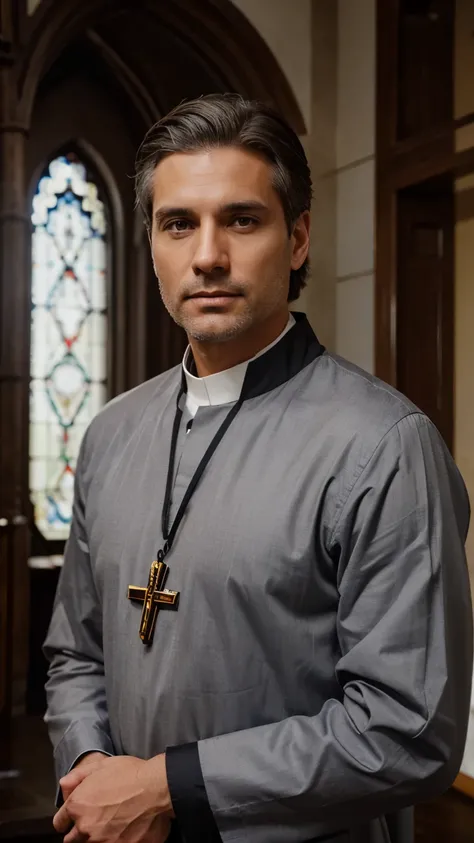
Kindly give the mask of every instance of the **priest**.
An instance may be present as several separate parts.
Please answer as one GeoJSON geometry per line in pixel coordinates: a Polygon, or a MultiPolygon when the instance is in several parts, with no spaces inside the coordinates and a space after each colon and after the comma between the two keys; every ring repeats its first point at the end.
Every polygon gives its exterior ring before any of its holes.
{"type": "Polygon", "coordinates": [[[466,735],[472,666],[472,618],[464,548],[470,512],[464,483],[433,422],[400,393],[323,348],[303,314],[288,312],[307,280],[312,179],[297,135],[269,108],[233,95],[213,95],[182,104],[149,131],[137,159],[136,190],[150,238],[153,261],[164,304],[190,341],[183,363],[109,403],[86,431],[77,466],[73,522],[45,649],[49,664],[47,716],[62,794],[53,824],[69,843],[152,843],[166,840],[257,843],[313,841],[341,843],[412,843],[411,805],[446,790],[459,770],[466,735]]]}

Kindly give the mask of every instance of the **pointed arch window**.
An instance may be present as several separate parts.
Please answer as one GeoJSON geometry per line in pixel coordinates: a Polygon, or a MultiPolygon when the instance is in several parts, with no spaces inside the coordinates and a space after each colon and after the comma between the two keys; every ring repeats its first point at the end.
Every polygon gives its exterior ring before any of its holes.
{"type": "Polygon", "coordinates": [[[53,157],[39,179],[33,200],[32,217],[32,291],[30,386],[30,453],[29,474],[30,494],[34,510],[34,534],[41,536],[55,553],[68,537],[71,523],[75,468],[81,440],[90,421],[107,399],[108,343],[108,294],[110,267],[110,215],[105,196],[88,165],[74,152],[53,157]]]}

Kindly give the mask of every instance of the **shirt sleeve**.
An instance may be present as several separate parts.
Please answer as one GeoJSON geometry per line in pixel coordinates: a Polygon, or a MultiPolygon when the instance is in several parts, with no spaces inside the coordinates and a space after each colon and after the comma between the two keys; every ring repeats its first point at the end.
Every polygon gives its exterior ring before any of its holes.
{"type": "Polygon", "coordinates": [[[197,743],[193,742],[179,746],[166,748],[166,770],[169,789],[177,824],[184,840],[188,843],[221,843],[222,839],[218,831],[208,800],[201,768],[197,743]]]}
{"type": "Polygon", "coordinates": [[[472,613],[464,545],[470,516],[465,486],[437,430],[423,415],[413,413],[389,430],[366,463],[358,467],[339,509],[326,550],[334,561],[339,593],[337,628],[340,656],[335,669],[342,697],[327,700],[313,716],[292,716],[282,721],[199,741],[198,748],[206,792],[223,841],[290,843],[316,837],[322,830],[346,828],[395,811],[444,791],[453,781],[461,764],[468,719],[472,666],[472,613]]]}
{"type": "Polygon", "coordinates": [[[77,464],[71,533],[65,550],[64,563],[59,580],[50,627],[43,649],[49,664],[48,680],[46,685],[47,707],[45,718],[53,746],[57,780],[65,775],[86,752],[100,751],[108,755],[115,754],[110,733],[106,698],[102,642],[102,611],[91,569],[85,522],[85,503],[82,474],[85,446],[84,440],[77,464]]]}

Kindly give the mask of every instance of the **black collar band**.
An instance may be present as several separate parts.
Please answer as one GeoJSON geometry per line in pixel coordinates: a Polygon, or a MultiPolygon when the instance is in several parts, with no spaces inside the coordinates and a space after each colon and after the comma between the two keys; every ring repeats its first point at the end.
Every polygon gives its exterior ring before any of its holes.
{"type": "Polygon", "coordinates": [[[249,362],[241,394],[241,399],[246,400],[259,396],[277,388],[295,376],[324,352],[324,347],[320,344],[309,323],[304,313],[293,313],[295,324],[277,343],[264,354],[249,362]]]}
{"type": "MultiPolygon", "coordinates": [[[[289,331],[269,350],[255,359],[249,362],[246,373],[240,397],[240,401],[250,399],[266,393],[277,388],[295,376],[324,352],[325,348],[320,344],[309,323],[304,313],[293,312],[295,323],[289,331]]],[[[186,378],[183,369],[180,395],[187,392],[186,378]]]]}

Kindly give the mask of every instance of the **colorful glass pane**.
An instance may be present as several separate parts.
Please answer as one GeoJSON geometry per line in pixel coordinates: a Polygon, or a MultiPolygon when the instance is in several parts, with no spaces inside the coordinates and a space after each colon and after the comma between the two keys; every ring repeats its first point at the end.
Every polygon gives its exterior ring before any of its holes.
{"type": "Polygon", "coordinates": [[[30,375],[30,492],[34,505],[36,526],[47,540],[67,540],[72,517],[74,474],[79,447],[87,425],[106,401],[107,345],[107,230],[105,208],[97,186],[90,178],[84,165],[73,154],[53,159],[39,181],[33,201],[31,358],[30,375]]]}

